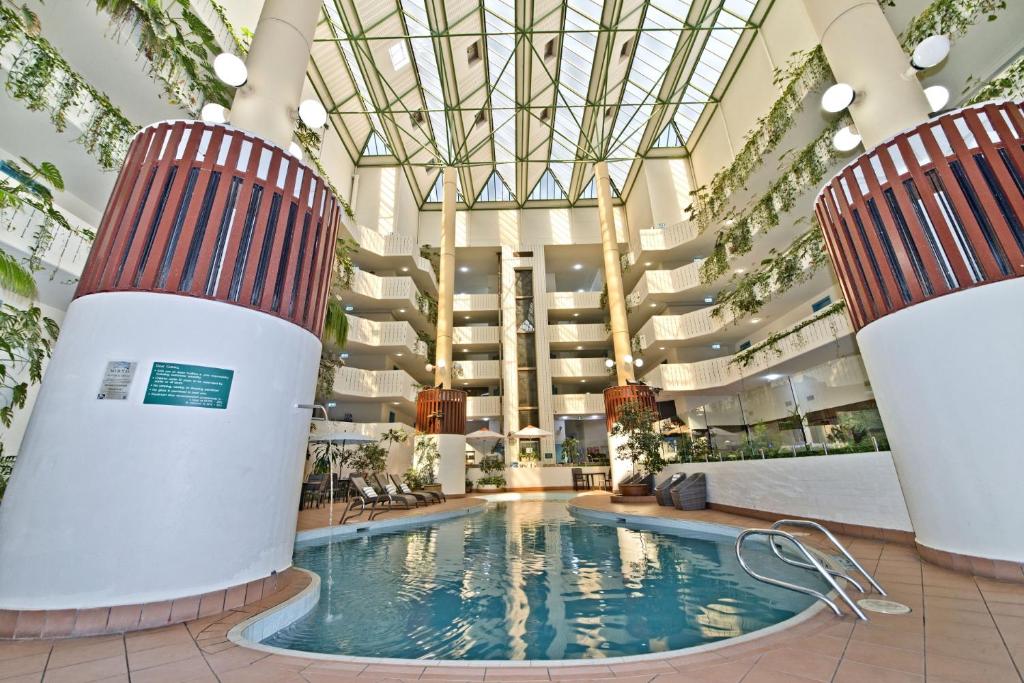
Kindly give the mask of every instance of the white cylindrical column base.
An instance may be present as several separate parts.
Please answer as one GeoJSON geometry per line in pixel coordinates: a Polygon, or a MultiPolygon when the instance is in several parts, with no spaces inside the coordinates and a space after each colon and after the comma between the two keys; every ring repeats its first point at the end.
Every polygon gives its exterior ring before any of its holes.
{"type": "Polygon", "coordinates": [[[631,460],[619,457],[618,447],[626,442],[629,438],[624,435],[617,435],[608,434],[608,441],[612,490],[616,491],[621,481],[634,473],[635,469],[631,460]]]}
{"type": "Polygon", "coordinates": [[[435,440],[439,453],[437,477],[445,495],[453,495],[460,496],[466,493],[465,481],[466,477],[466,455],[465,451],[466,441],[465,435],[457,434],[438,434],[422,437],[435,440]]]}
{"type": "Polygon", "coordinates": [[[1019,278],[968,289],[920,303],[875,320],[856,335],[892,448],[893,457],[918,543],[936,550],[984,558],[1024,562],[1024,546],[1020,526],[1024,516],[1024,499],[1019,486],[1024,477],[1024,447],[1019,429],[1024,368],[1020,345],[1024,335],[1024,279],[1019,278]]]}
{"type": "Polygon", "coordinates": [[[296,405],[312,403],[321,345],[314,335],[291,323],[238,306],[169,294],[123,292],[90,294],[71,303],[0,512],[0,609],[88,608],[159,601],[200,594],[259,579],[290,566],[310,414],[296,405]],[[186,364],[234,371],[225,409],[143,403],[154,362],[186,364]],[[135,376],[125,400],[97,399],[108,360],[136,362],[135,376]]]}

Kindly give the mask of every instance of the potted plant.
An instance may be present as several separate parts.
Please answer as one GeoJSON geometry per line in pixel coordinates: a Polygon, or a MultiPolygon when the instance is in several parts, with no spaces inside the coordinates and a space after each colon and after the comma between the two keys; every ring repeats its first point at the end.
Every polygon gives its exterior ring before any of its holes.
{"type": "Polygon", "coordinates": [[[440,456],[436,442],[432,439],[421,435],[416,437],[415,442],[413,464],[413,469],[417,474],[417,479],[422,489],[427,491],[442,492],[441,484],[437,482],[437,466],[440,456]]]}
{"type": "Polygon", "coordinates": [[[564,460],[573,464],[582,464],[582,460],[579,440],[575,437],[567,437],[562,444],[562,452],[564,460]]]}
{"type": "MultiPolygon", "coordinates": [[[[639,471],[646,476],[655,475],[664,468],[665,462],[662,457],[661,445],[662,437],[654,428],[657,417],[654,412],[635,401],[629,401],[622,406],[611,433],[614,436],[625,436],[625,441],[617,447],[616,457],[632,461],[634,472],[639,471]]],[[[620,485],[620,493],[624,496],[644,496],[650,494],[650,485],[646,483],[629,485],[620,485]]]]}
{"type": "Polygon", "coordinates": [[[477,490],[483,492],[498,492],[504,490],[506,482],[502,474],[504,470],[504,463],[499,459],[491,456],[483,458],[480,464],[480,468],[484,476],[477,480],[476,485],[477,490]]]}

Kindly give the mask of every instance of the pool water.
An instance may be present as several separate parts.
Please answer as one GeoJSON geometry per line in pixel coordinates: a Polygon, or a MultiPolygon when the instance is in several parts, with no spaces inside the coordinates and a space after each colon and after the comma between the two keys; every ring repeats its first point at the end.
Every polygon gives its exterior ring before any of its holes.
{"type": "MultiPolygon", "coordinates": [[[[571,516],[564,501],[493,502],[485,512],[419,527],[296,548],[295,564],[321,575],[320,603],[304,617],[265,640],[265,644],[302,651],[389,658],[481,660],[540,660],[603,658],[686,648],[749,633],[784,620],[810,606],[812,598],[755,581],[738,566],[731,536],[688,533],[684,536],[599,523],[571,516]]],[[[821,587],[810,574],[772,559],[766,546],[750,542],[744,551],[754,569],[821,587]]]]}

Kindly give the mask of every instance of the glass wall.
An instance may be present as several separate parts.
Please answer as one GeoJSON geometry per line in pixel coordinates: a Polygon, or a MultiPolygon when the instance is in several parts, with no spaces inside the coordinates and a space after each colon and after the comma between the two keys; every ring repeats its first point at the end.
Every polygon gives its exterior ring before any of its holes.
{"type": "Polygon", "coordinates": [[[680,461],[730,460],[793,457],[884,450],[890,448],[860,356],[854,355],[829,361],[813,368],[790,375],[769,374],[748,380],[745,388],[737,394],[710,398],[693,404],[679,420],[684,426],[674,431],[684,432],[665,438],[669,448],[680,461]]]}

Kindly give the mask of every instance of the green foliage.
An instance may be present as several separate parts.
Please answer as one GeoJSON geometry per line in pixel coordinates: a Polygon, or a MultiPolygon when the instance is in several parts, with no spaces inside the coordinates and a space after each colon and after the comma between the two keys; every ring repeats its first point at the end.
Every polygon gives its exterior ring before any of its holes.
{"type": "Polygon", "coordinates": [[[477,486],[495,486],[501,488],[505,487],[507,482],[502,475],[492,475],[490,476],[486,476],[479,478],[476,482],[477,486]]]}
{"type": "Polygon", "coordinates": [[[346,463],[354,472],[371,473],[377,473],[386,471],[388,451],[379,442],[367,442],[361,444],[346,457],[346,463]]]}
{"type": "Polygon", "coordinates": [[[437,325],[438,305],[437,300],[428,294],[424,294],[417,291],[416,296],[416,302],[417,308],[431,323],[437,325]]]}
{"type": "Polygon", "coordinates": [[[343,349],[347,341],[349,326],[348,318],[341,301],[337,299],[332,298],[328,300],[325,313],[324,326],[322,337],[323,341],[343,349]]]}
{"type": "Polygon", "coordinates": [[[502,459],[492,456],[488,456],[483,458],[479,464],[481,471],[486,475],[492,475],[503,472],[505,468],[505,465],[502,459]]]}
{"type": "Polygon", "coordinates": [[[970,28],[984,19],[990,22],[998,19],[998,13],[1007,7],[1007,0],[934,0],[929,6],[915,17],[900,37],[901,44],[909,54],[922,40],[932,35],[944,34],[954,40],[965,35],[970,28]]]}
{"type": "Polygon", "coordinates": [[[37,293],[37,287],[32,273],[20,264],[17,258],[0,250],[0,287],[25,298],[34,298],[37,293]]]}
{"type": "Polygon", "coordinates": [[[323,403],[333,392],[333,387],[337,368],[341,365],[336,354],[327,348],[322,348],[321,357],[318,372],[316,390],[316,396],[319,402],[323,403]]]}
{"type": "Polygon", "coordinates": [[[636,401],[630,401],[623,404],[611,432],[612,436],[626,436],[626,441],[617,447],[617,458],[632,461],[634,469],[642,470],[645,474],[656,474],[662,470],[666,464],[662,458],[661,449],[662,437],[654,428],[657,417],[653,411],[636,401]]]}
{"type": "Polygon", "coordinates": [[[1004,70],[991,80],[984,84],[968,104],[974,104],[999,99],[1018,99],[1024,96],[1024,54],[1013,62],[1004,70]]]}
{"type": "Polygon", "coordinates": [[[426,436],[418,435],[415,440],[413,459],[413,469],[418,472],[420,482],[425,485],[436,483],[437,471],[437,465],[441,457],[435,440],[426,436]]]}
{"type": "Polygon", "coordinates": [[[850,412],[844,412],[839,415],[837,424],[831,426],[828,435],[829,443],[840,444],[856,448],[861,448],[870,445],[873,450],[874,444],[871,440],[873,435],[879,443],[879,448],[886,449],[888,445],[880,415],[877,410],[859,410],[850,412]]]}
{"type": "Polygon", "coordinates": [[[765,156],[775,150],[786,134],[793,126],[796,114],[802,110],[807,94],[832,78],[832,74],[822,49],[819,45],[812,50],[794,53],[788,66],[776,70],[775,83],[781,87],[781,94],[764,117],[759,118],[747,135],[743,146],[731,164],[717,173],[708,184],[694,191],[690,217],[698,224],[700,231],[709,227],[725,208],[729,196],[744,187],[751,174],[762,162],[765,156]]]}
{"type": "Polygon", "coordinates": [[[562,444],[562,453],[564,459],[574,464],[580,464],[583,460],[579,440],[575,437],[567,437],[562,444]]]}
{"type": "Polygon", "coordinates": [[[749,347],[738,353],[730,360],[730,364],[736,364],[742,367],[748,367],[763,352],[774,351],[777,355],[781,355],[781,349],[779,345],[782,341],[792,336],[796,336],[797,340],[802,342],[801,332],[807,327],[822,320],[838,315],[842,315],[846,309],[846,301],[838,301],[823,309],[814,315],[785,330],[774,333],[765,340],[749,347]]]}
{"type": "Polygon", "coordinates": [[[707,462],[710,456],[711,452],[710,439],[706,436],[701,436],[690,434],[681,434],[676,442],[676,449],[677,459],[681,462],[707,462]]]}
{"type": "Polygon", "coordinates": [[[727,312],[734,318],[756,313],[773,297],[808,280],[822,267],[829,263],[829,258],[824,246],[823,235],[816,223],[812,228],[795,239],[793,243],[781,253],[772,248],[768,258],[762,260],[758,268],[742,275],[735,275],[730,279],[731,288],[721,293],[712,314],[720,318],[727,312]]]}
{"type": "Polygon", "coordinates": [[[78,141],[99,163],[102,168],[112,170],[119,167],[131,141],[138,129],[107,97],[84,80],[48,41],[39,36],[37,28],[26,24],[23,14],[5,5],[0,5],[0,49],[6,48],[11,42],[17,43],[17,57],[6,78],[5,87],[10,96],[21,101],[30,111],[47,111],[56,130],[65,131],[70,113],[78,111],[91,112],[78,141]]]}
{"type": "Polygon", "coordinates": [[[210,5],[218,16],[230,35],[235,44],[239,54],[243,55],[247,54],[251,42],[252,32],[243,27],[241,35],[235,28],[228,19],[225,8],[220,3],[215,0],[208,0],[210,5]]]}
{"type": "Polygon", "coordinates": [[[19,308],[3,303],[0,307],[0,388],[11,393],[8,402],[0,410],[0,421],[5,427],[9,427],[15,410],[24,407],[30,385],[41,382],[43,362],[52,354],[52,346],[59,332],[59,327],[52,319],[45,317],[36,305],[24,309],[19,308]]]}

